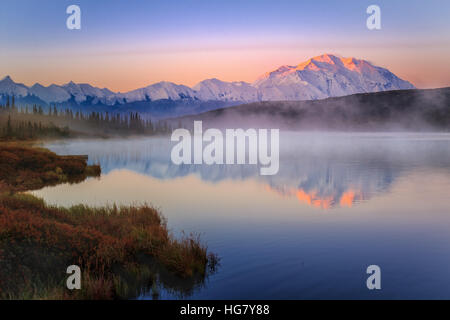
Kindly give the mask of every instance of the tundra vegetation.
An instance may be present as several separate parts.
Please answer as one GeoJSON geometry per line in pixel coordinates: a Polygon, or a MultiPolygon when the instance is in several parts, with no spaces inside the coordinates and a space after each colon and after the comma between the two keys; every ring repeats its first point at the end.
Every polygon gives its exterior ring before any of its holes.
{"type": "MultiPolygon", "coordinates": [[[[25,192],[60,183],[77,183],[87,178],[100,176],[101,170],[100,165],[87,165],[87,156],[62,156],[36,146],[36,138],[62,137],[71,136],[71,131],[55,125],[51,120],[60,120],[68,115],[45,114],[34,108],[32,113],[18,111],[13,102],[7,107],[0,107],[1,138],[0,143],[0,299],[124,299],[136,297],[145,292],[157,298],[161,287],[181,296],[189,295],[194,289],[202,285],[209,274],[214,271],[218,263],[218,258],[207,250],[206,246],[196,234],[175,237],[168,229],[166,220],[158,210],[148,205],[93,207],[78,205],[68,208],[52,206],[25,192]],[[67,268],[70,264],[80,266],[82,273],[80,290],[70,290],[66,288],[67,268]]],[[[138,115],[132,121],[137,121],[138,115]]]]}

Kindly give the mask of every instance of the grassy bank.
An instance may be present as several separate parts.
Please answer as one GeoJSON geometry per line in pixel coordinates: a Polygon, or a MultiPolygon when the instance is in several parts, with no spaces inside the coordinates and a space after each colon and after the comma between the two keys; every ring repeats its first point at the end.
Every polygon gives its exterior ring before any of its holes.
{"type": "Polygon", "coordinates": [[[31,143],[23,142],[0,142],[0,191],[11,191],[15,192],[39,189],[45,186],[68,182],[75,183],[83,180],[89,176],[99,176],[101,172],[100,166],[96,165],[88,166],[85,157],[81,156],[59,156],[48,150],[40,148],[33,148],[31,143]]]}
{"type": "Polygon", "coordinates": [[[176,240],[169,232],[165,220],[159,211],[149,206],[90,208],[82,205],[66,208],[49,206],[42,200],[30,195],[16,192],[35,189],[64,182],[76,182],[100,174],[99,166],[87,166],[85,157],[59,156],[45,149],[33,148],[22,143],[0,143],[0,299],[109,299],[134,297],[144,290],[157,295],[157,287],[162,285],[169,289],[178,290],[182,287],[188,291],[200,284],[217,263],[217,258],[208,252],[197,236],[191,235],[176,240]],[[71,291],[65,288],[66,268],[74,264],[80,266],[82,271],[82,289],[71,291]],[[180,281],[185,284],[179,288],[180,281]]]}

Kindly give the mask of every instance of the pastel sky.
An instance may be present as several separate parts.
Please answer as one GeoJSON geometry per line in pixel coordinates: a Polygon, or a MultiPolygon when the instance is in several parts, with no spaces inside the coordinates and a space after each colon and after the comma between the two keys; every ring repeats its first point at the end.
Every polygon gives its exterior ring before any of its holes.
{"type": "Polygon", "coordinates": [[[15,81],[31,85],[37,82],[46,85],[53,83],[61,84],[72,81],[91,84],[122,92],[145,86],[158,81],[170,81],[191,86],[206,78],[216,78],[226,81],[254,81],[259,75],[285,64],[294,65],[322,53],[331,53],[365,59],[384,67],[421,88],[450,86],[450,1],[434,0],[423,1],[411,0],[349,0],[343,1],[259,0],[74,0],[2,0],[0,11],[0,79],[9,74],[15,81]],[[382,15],[382,30],[371,31],[366,28],[366,8],[372,4],[380,5],[382,15]],[[82,13],[82,30],[68,30],[66,26],[66,8],[72,4],[80,5],[82,13]]]}

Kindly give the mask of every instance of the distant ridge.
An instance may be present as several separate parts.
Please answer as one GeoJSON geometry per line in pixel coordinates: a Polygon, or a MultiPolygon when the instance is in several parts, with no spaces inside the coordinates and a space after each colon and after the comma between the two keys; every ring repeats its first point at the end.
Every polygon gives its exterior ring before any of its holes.
{"type": "Polygon", "coordinates": [[[203,121],[204,128],[210,127],[217,128],[276,128],[286,130],[371,131],[429,131],[450,132],[450,87],[445,88],[431,89],[400,90],[358,94],[311,101],[269,101],[250,103],[232,107],[219,109],[191,116],[171,119],[174,124],[181,123],[186,127],[191,127],[194,121],[203,121]]]}

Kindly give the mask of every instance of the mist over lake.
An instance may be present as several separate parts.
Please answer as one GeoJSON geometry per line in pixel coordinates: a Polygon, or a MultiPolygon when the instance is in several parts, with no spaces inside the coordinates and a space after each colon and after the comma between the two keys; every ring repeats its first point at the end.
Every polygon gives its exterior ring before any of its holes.
{"type": "MultiPolygon", "coordinates": [[[[280,167],[277,175],[261,177],[258,166],[246,165],[174,165],[169,158],[172,144],[169,137],[94,140],[69,140],[44,144],[47,148],[59,154],[89,155],[89,163],[100,163],[103,175],[77,184],[64,184],[32,192],[51,204],[66,206],[82,203],[90,205],[149,203],[161,209],[175,235],[185,232],[200,232],[209,249],[221,256],[221,265],[202,287],[198,287],[186,298],[199,299],[249,299],[378,298],[382,299],[427,298],[450,298],[450,232],[450,200],[450,133],[298,133],[285,131],[280,133],[280,167]],[[366,285],[366,268],[371,264],[379,265],[382,272],[382,290],[368,291],[366,285]]],[[[179,296],[163,290],[161,299],[171,299],[179,296]]],[[[139,298],[152,299],[144,292],[139,298]]]]}

